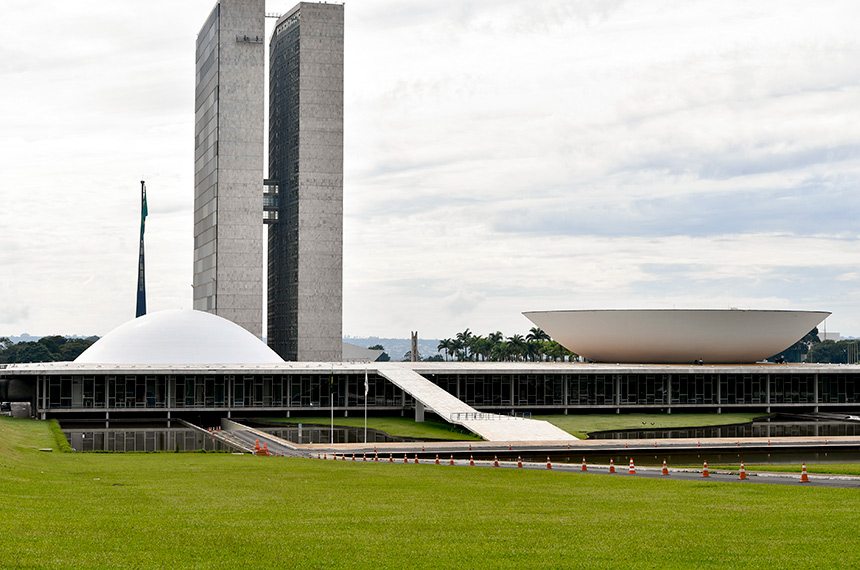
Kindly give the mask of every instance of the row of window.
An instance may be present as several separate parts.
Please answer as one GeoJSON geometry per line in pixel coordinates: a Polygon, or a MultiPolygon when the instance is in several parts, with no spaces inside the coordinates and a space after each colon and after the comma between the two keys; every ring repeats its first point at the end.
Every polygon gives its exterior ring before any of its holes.
{"type": "MultiPolygon", "coordinates": [[[[820,377],[816,388],[814,375],[769,376],[765,375],[621,375],[549,374],[491,375],[472,374],[468,375],[429,375],[430,380],[471,406],[515,407],[614,405],[671,405],[698,404],[721,405],[803,403],[860,403],[860,375],[846,374],[820,377]]],[[[364,406],[364,377],[360,374],[334,375],[310,375],[242,376],[218,375],[49,377],[40,391],[40,406],[54,408],[306,407],[359,407],[364,406]]],[[[412,400],[398,388],[378,375],[369,375],[368,406],[410,406],[412,400]]]]}

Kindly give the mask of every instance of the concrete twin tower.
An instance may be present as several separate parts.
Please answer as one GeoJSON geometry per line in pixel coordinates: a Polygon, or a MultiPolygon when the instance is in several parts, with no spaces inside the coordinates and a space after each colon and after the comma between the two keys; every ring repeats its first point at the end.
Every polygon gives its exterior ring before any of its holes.
{"type": "Polygon", "coordinates": [[[267,342],[284,360],[341,361],[342,352],[343,131],[344,5],[337,4],[300,3],[278,19],[269,43],[269,144],[268,177],[264,173],[265,53],[265,0],[219,0],[198,34],[196,51],[195,136],[194,309],[218,314],[262,338],[263,227],[268,226],[267,342]]]}

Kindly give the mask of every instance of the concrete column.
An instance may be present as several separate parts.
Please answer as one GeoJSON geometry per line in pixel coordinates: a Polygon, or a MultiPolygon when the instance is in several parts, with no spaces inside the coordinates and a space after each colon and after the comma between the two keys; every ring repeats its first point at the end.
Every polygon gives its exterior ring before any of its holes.
{"type": "MultiPolygon", "coordinates": [[[[672,401],[672,375],[666,375],[665,378],[667,399],[666,404],[671,407],[672,401]]],[[[669,412],[671,414],[671,408],[669,412]]]]}
{"type": "Polygon", "coordinates": [[[770,412],[771,396],[771,384],[770,379],[771,381],[770,374],[766,375],[766,402],[768,406],[768,412],[770,412]]]}
{"type": "Polygon", "coordinates": [[[417,400],[415,402],[415,422],[420,423],[424,423],[424,418],[425,406],[417,400]]]}
{"type": "Polygon", "coordinates": [[[569,378],[562,376],[564,384],[563,385],[563,394],[565,410],[565,416],[567,413],[567,406],[569,406],[569,378]]]}
{"type": "MultiPolygon", "coordinates": [[[[814,376],[814,412],[817,413],[819,412],[819,378],[817,372],[814,376]]],[[[816,431],[818,427],[816,423],[816,431]]]]}
{"type": "MultiPolygon", "coordinates": [[[[721,382],[720,375],[716,375],[717,393],[717,401],[718,407],[721,403],[722,405],[721,382]]],[[[718,413],[721,413],[721,408],[718,408],[718,413]]]]}

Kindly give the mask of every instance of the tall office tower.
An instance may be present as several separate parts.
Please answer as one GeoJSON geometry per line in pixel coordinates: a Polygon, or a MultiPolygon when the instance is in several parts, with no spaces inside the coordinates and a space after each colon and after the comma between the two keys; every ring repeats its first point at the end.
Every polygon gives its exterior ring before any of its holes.
{"type": "Polygon", "coordinates": [[[343,134],[344,5],[302,2],[278,20],[270,42],[270,87],[269,176],[278,186],[277,220],[269,224],[268,251],[268,344],[285,359],[307,361],[341,361],[342,354],[343,134]]]}
{"type": "Polygon", "coordinates": [[[198,35],[196,47],[194,252],[193,305],[195,309],[211,312],[235,322],[259,337],[262,333],[262,305],[264,126],[265,65],[264,38],[265,0],[219,0],[198,35]]]}

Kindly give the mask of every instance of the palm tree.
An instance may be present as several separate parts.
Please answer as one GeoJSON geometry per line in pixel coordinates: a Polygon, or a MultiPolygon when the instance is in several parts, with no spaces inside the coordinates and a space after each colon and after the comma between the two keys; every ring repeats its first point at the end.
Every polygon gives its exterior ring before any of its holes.
{"type": "Polygon", "coordinates": [[[452,339],[448,338],[446,339],[442,339],[437,346],[437,350],[446,354],[446,361],[450,358],[452,351],[451,344],[452,346],[452,339]]]}
{"type": "Polygon", "coordinates": [[[531,341],[544,341],[551,340],[551,337],[544,331],[538,327],[532,327],[529,332],[526,336],[526,340],[531,341]]]}
{"type": "Polygon", "coordinates": [[[511,349],[511,353],[514,357],[515,360],[519,360],[519,357],[525,355],[525,340],[523,336],[519,334],[515,334],[512,336],[508,337],[508,343],[511,349]]]}
{"type": "Polygon", "coordinates": [[[457,360],[464,361],[464,345],[463,341],[458,338],[454,339],[451,339],[451,349],[457,360]]]}
{"type": "Polygon", "coordinates": [[[463,360],[467,359],[466,358],[466,352],[469,348],[469,342],[473,335],[472,334],[468,327],[462,332],[456,334],[456,339],[462,343],[462,347],[464,352],[464,356],[463,360]]]}
{"type": "Polygon", "coordinates": [[[538,360],[543,360],[543,342],[551,340],[549,335],[539,327],[532,327],[526,337],[529,344],[529,352],[530,356],[536,356],[538,360]]]}
{"type": "Polygon", "coordinates": [[[511,353],[511,349],[509,343],[502,341],[494,344],[491,349],[490,358],[493,361],[505,361],[509,359],[511,353]]]}
{"type": "Polygon", "coordinates": [[[537,341],[526,341],[524,348],[524,354],[527,355],[528,359],[532,361],[542,360],[542,349],[541,342],[537,341]]]}
{"type": "Polygon", "coordinates": [[[475,335],[470,338],[469,343],[469,349],[474,360],[478,360],[480,356],[482,360],[486,360],[486,355],[488,342],[486,338],[480,335],[475,335]]]}

